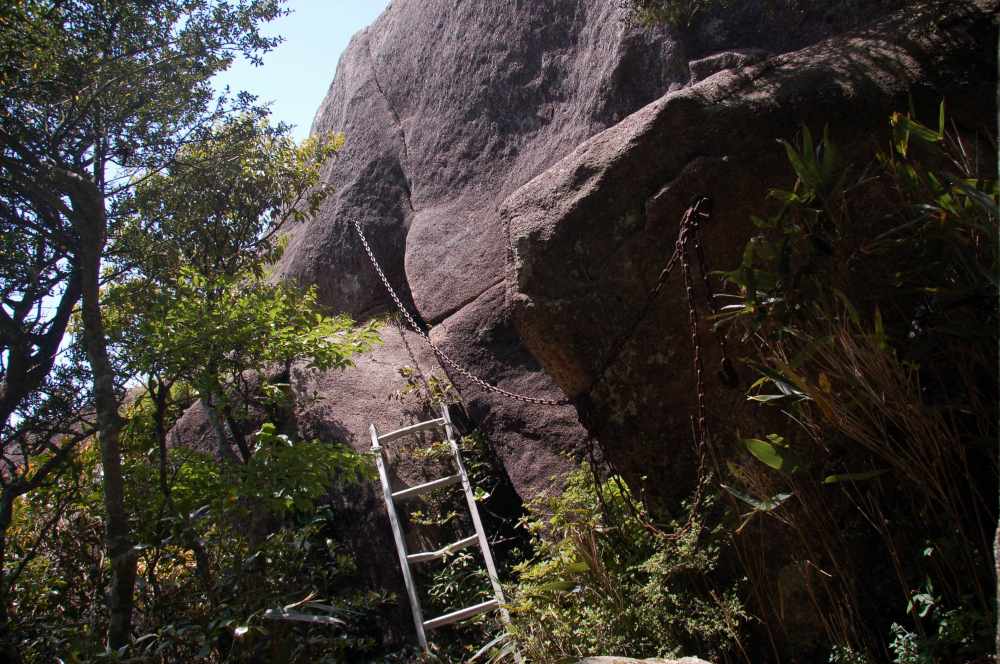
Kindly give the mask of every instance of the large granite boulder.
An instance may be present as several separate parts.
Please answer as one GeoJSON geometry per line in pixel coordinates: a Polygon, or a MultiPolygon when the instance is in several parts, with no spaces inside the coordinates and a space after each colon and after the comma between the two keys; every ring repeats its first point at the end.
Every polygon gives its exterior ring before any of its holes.
{"type": "MultiPolygon", "coordinates": [[[[337,188],[316,219],[294,230],[279,273],[318,286],[325,305],[363,318],[393,308],[350,225],[358,219],[392,285],[423,320],[435,326],[433,338],[454,358],[491,383],[536,397],[558,401],[564,395],[521,345],[507,315],[505,280],[506,239],[496,211],[502,200],[584,140],[691,78],[684,47],[663,29],[647,30],[627,24],[614,0],[548,0],[533,4],[402,0],[393,3],[374,25],[355,36],[342,58],[333,84],[314,121],[313,132],[343,131],[347,142],[326,176],[337,188]]],[[[519,489],[528,496],[549,485],[549,477],[567,468],[558,454],[583,449],[586,436],[571,406],[554,407],[509,400],[486,393],[452,370],[451,376],[480,426],[489,432],[519,489]]],[[[380,403],[384,395],[369,396],[380,403]]]]}
{"type": "MultiPolygon", "coordinates": [[[[894,3],[850,0],[854,11],[819,14],[765,11],[766,2],[744,3],[736,10],[709,17],[692,33],[635,25],[619,0],[544,0],[527,4],[438,0],[396,0],[372,26],[356,35],[342,57],[333,84],[316,117],[313,132],[343,131],[347,144],[325,173],[337,189],[315,219],[293,230],[278,275],[318,286],[324,304],[363,319],[394,308],[351,226],[359,221],[386,275],[407,306],[432,327],[434,341],[477,376],[512,391],[551,401],[579,395],[581,389],[566,370],[580,359],[553,359],[552,352],[578,353],[590,343],[555,350],[600,307],[607,318],[626,317],[648,284],[650,250],[658,259],[670,243],[669,233],[637,234],[653,218],[643,211],[657,177],[662,185],[677,174],[661,168],[663,159],[686,166],[686,177],[719,177],[719,169],[690,163],[702,148],[709,163],[734,129],[724,122],[691,129],[704,121],[690,103],[688,115],[676,114],[668,131],[655,135],[635,132],[636,150],[659,154],[620,192],[606,186],[597,194],[619,210],[617,225],[600,238],[580,236],[581,248],[595,239],[624,260],[631,272],[591,281],[580,271],[604,273],[601,257],[584,267],[564,254],[540,267],[518,258],[519,282],[536,266],[552,288],[576,279],[579,295],[595,284],[617,290],[595,293],[587,303],[564,297],[562,313],[536,326],[525,314],[526,299],[511,302],[511,223],[521,189],[587,140],[624,122],[617,135],[641,121],[629,115],[669,93],[706,79],[721,68],[766,67],[767,53],[795,48],[872,17],[894,3]],[[651,247],[633,246],[651,239],[651,247]]],[[[434,372],[450,374],[477,423],[491,435],[517,489],[527,497],[549,485],[548,477],[565,469],[561,453],[582,454],[589,436],[575,408],[512,400],[484,390],[451,368],[431,365],[434,372]]],[[[596,408],[658,420],[655,427],[643,425],[637,431],[687,430],[687,402],[662,403],[660,384],[686,382],[684,352],[644,341],[641,349],[626,349],[616,370],[630,386],[624,393],[608,389],[597,397],[614,403],[596,408]],[[646,346],[661,370],[653,376],[627,368],[646,364],[646,346]],[[632,398],[653,381],[648,398],[632,398]]],[[[734,182],[749,202],[757,200],[781,165],[776,159],[770,168],[734,182]]],[[[659,219],[671,218],[675,201],[691,195],[678,186],[661,194],[659,219]]],[[[788,134],[797,121],[791,108],[770,124],[788,134]]],[[[740,209],[719,223],[733,223],[731,245],[738,243],[740,209]]],[[[574,175],[585,186],[587,168],[604,169],[597,154],[598,160],[574,175]]],[[[357,393],[351,397],[381,404],[383,395],[357,393]]],[[[563,189],[565,207],[583,193],[563,189]]],[[[517,292],[530,299],[536,297],[533,284],[517,292]]],[[[735,172],[744,170],[734,159],[722,164],[735,172]]],[[[609,437],[613,432],[589,425],[593,434],[609,437]]],[[[359,409],[357,403],[335,397],[347,409],[359,409]]],[[[332,405],[325,411],[334,421],[342,418],[332,405]]],[[[556,239],[574,245],[573,231],[556,239]]],[[[603,322],[583,335],[608,329],[603,322]]],[[[804,81],[799,94],[813,94],[804,81]]]]}

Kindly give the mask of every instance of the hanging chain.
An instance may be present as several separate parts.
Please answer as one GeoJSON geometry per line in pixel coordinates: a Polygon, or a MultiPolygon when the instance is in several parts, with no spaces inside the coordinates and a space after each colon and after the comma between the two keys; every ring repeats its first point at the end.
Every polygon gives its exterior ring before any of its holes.
{"type": "MultiPolygon", "coordinates": [[[[694,347],[695,369],[698,386],[698,437],[701,442],[705,439],[705,417],[703,371],[697,334],[697,315],[694,308],[688,256],[689,245],[693,244],[704,283],[710,311],[715,312],[715,302],[709,282],[700,236],[700,219],[710,216],[709,199],[701,197],[685,211],[679,225],[679,230],[673,253],[660,273],[643,306],[633,323],[619,339],[611,345],[609,355],[602,363],[591,386],[582,394],[588,394],[606,378],[607,373],[637,332],[642,322],[646,319],[679,260],[683,264],[684,280],[689,303],[689,319],[694,347]]],[[[383,271],[361,228],[359,220],[355,219],[352,224],[374,269],[397,308],[410,327],[443,363],[482,389],[514,400],[538,405],[559,406],[574,403],[567,399],[546,399],[514,393],[484,380],[453,359],[432,341],[427,331],[415,319],[404,305],[383,271]]],[[[725,338],[717,334],[723,357],[723,378],[731,377],[733,373],[727,355],[725,338]]],[[[508,262],[513,259],[513,250],[508,231],[505,226],[504,231],[508,262]]]]}
{"type": "MultiPolygon", "coordinates": [[[[682,537],[692,529],[699,526],[697,519],[698,512],[704,499],[704,490],[708,483],[708,476],[705,470],[706,455],[711,455],[714,468],[719,472],[719,460],[711,442],[706,410],[706,392],[704,382],[704,369],[698,325],[699,320],[696,306],[691,273],[689,246],[693,245],[695,257],[702,280],[708,309],[713,315],[719,312],[709,276],[710,271],[705,258],[701,238],[701,219],[709,217],[710,213],[707,209],[704,213],[692,215],[688,223],[679,231],[678,248],[681,253],[682,272],[688,309],[689,332],[693,349],[693,369],[696,377],[697,411],[692,426],[697,458],[696,484],[685,525],[668,536],[675,539],[682,537]]],[[[737,384],[737,377],[728,356],[726,336],[715,329],[714,333],[721,352],[721,368],[719,375],[723,384],[730,386],[737,384]]]]}
{"type": "Polygon", "coordinates": [[[707,208],[709,199],[701,197],[685,211],[679,224],[678,236],[674,246],[674,251],[661,271],[654,286],[650,291],[641,309],[629,328],[611,345],[610,352],[601,364],[600,368],[586,393],[592,392],[595,387],[603,381],[613,365],[617,360],[636,334],[643,322],[647,318],[687,245],[689,228],[697,224],[698,217],[708,216],[707,208]]]}
{"type": "Polygon", "coordinates": [[[453,359],[431,340],[429,334],[417,322],[404,305],[381,268],[371,247],[364,236],[359,222],[355,218],[353,225],[371,262],[382,283],[398,309],[413,331],[420,336],[424,342],[441,361],[449,366],[455,371],[484,390],[518,401],[540,405],[555,406],[568,405],[573,402],[566,399],[546,399],[518,394],[504,389],[488,382],[477,376],[453,359]]]}
{"type": "Polygon", "coordinates": [[[709,448],[709,434],[706,413],[706,396],[703,376],[704,370],[698,326],[698,319],[691,273],[689,245],[689,232],[695,246],[699,261],[699,267],[707,290],[705,295],[711,299],[709,282],[699,250],[700,215],[709,216],[706,212],[692,214],[689,222],[680,229],[677,242],[677,248],[681,255],[681,264],[682,276],[688,308],[689,333],[693,350],[693,369],[695,374],[697,403],[693,426],[695,441],[697,464],[695,491],[688,512],[688,518],[684,526],[671,536],[675,538],[680,538],[695,526],[698,512],[702,503],[707,477],[705,471],[706,452],[709,448]]]}
{"type": "Polygon", "coordinates": [[[688,235],[694,226],[698,223],[696,215],[691,215],[690,223],[681,228],[678,236],[677,247],[681,257],[682,278],[688,306],[688,313],[689,333],[693,350],[693,369],[695,374],[697,402],[696,421],[696,430],[699,447],[703,447],[707,436],[707,425],[705,409],[705,393],[703,377],[704,366],[701,356],[701,347],[698,329],[698,317],[697,310],[694,304],[694,293],[688,245],[688,235]]]}
{"type": "MultiPolygon", "coordinates": [[[[631,497],[625,503],[634,517],[648,530],[659,536],[674,540],[682,538],[698,525],[697,515],[704,499],[704,491],[709,479],[705,471],[707,453],[712,453],[714,462],[714,449],[711,445],[706,410],[706,391],[704,381],[704,367],[699,331],[699,319],[695,302],[694,283],[691,272],[691,252],[693,248],[711,313],[717,312],[700,237],[701,221],[710,217],[710,200],[701,198],[687,209],[680,222],[673,254],[662,271],[642,311],[618,346],[619,350],[632,338],[668,279],[673,268],[679,261],[688,311],[688,330],[693,350],[692,361],[696,384],[696,414],[691,419],[697,466],[695,488],[685,524],[669,532],[643,516],[631,497]]],[[[724,336],[717,335],[722,351],[724,376],[735,376],[729,363],[724,336]]],[[[607,457],[605,461],[614,475],[619,474],[607,457]]],[[[605,363],[605,370],[617,356],[611,356],[605,363]]],[[[631,496],[619,487],[623,496],[631,496]]],[[[596,490],[601,491],[599,483],[596,490]]]]}
{"type": "MultiPolygon", "coordinates": [[[[694,246],[698,263],[698,268],[703,280],[705,298],[708,309],[713,316],[719,313],[716,297],[709,278],[710,268],[705,257],[702,240],[702,228],[700,219],[695,219],[692,226],[694,246]]],[[[720,382],[729,387],[735,386],[738,381],[737,375],[728,356],[727,336],[714,327],[714,335],[721,351],[721,368],[719,372],[720,382]]],[[[688,305],[693,307],[693,302],[688,305]]]]}

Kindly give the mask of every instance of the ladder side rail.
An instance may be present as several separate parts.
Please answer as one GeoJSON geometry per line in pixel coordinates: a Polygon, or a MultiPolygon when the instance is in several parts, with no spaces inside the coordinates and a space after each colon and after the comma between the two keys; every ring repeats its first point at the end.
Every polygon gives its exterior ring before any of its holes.
{"type": "MultiPolygon", "coordinates": [[[[498,606],[502,622],[509,627],[511,623],[509,612],[504,606],[506,600],[499,582],[498,574],[492,556],[491,549],[482,524],[472,488],[461,456],[447,404],[442,404],[441,409],[446,435],[461,477],[464,492],[490,580],[498,606]]],[[[515,664],[524,664],[524,660],[520,652],[516,648],[513,653],[515,664]]]]}
{"type": "MultiPolygon", "coordinates": [[[[486,566],[489,578],[497,600],[502,606],[506,601],[499,580],[497,571],[492,556],[488,540],[480,518],[473,491],[463,462],[460,453],[447,404],[442,404],[442,416],[445,422],[445,428],[447,439],[457,465],[467,503],[486,566]]],[[[501,607],[502,617],[506,623],[510,621],[506,610],[501,607]]]]}
{"type": "Polygon", "coordinates": [[[405,541],[393,500],[384,458],[377,431],[374,425],[370,425],[370,433],[372,441],[372,450],[375,455],[386,507],[392,530],[407,593],[410,603],[414,622],[420,647],[426,651],[428,647],[423,621],[422,613],[407,556],[405,541]]]}

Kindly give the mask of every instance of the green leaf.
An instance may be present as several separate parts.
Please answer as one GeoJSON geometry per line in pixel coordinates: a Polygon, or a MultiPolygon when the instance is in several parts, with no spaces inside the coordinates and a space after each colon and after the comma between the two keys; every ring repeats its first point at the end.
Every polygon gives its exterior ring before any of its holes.
{"type": "Polygon", "coordinates": [[[829,475],[823,479],[823,484],[831,484],[848,481],[864,481],[878,477],[888,472],[888,469],[882,469],[878,470],[855,473],[846,473],[829,475]]]}
{"type": "Polygon", "coordinates": [[[792,143],[782,139],[778,140],[785,148],[787,157],[798,178],[804,182],[808,176],[808,172],[802,156],[792,143]]]}
{"type": "Polygon", "coordinates": [[[876,305],[874,315],[874,333],[876,342],[880,349],[885,350],[889,347],[880,308],[876,305]]]}
{"type": "Polygon", "coordinates": [[[832,290],[834,294],[841,303],[852,322],[857,326],[861,326],[861,321],[860,316],[853,304],[845,293],[839,289],[833,288],[832,290]]]}
{"type": "Polygon", "coordinates": [[[560,592],[568,591],[574,588],[577,584],[572,581],[552,581],[549,582],[530,587],[531,591],[537,593],[560,592]]]}
{"type": "MultiPolygon", "coordinates": [[[[755,389],[767,381],[771,383],[780,390],[780,394],[763,394],[749,395],[747,399],[761,403],[767,403],[786,399],[805,400],[810,400],[810,397],[790,383],[777,377],[780,375],[773,372],[768,372],[768,375],[754,383],[750,390],[755,389]]],[[[792,379],[801,380],[798,376],[792,375],[792,379]]],[[[786,373],[791,373],[786,367],[786,373]]]]}
{"type": "Polygon", "coordinates": [[[927,143],[937,143],[943,141],[943,135],[933,130],[919,122],[910,118],[905,118],[904,122],[911,133],[927,143]]]}
{"type": "MultiPolygon", "coordinates": [[[[768,197],[787,204],[797,203],[802,202],[800,197],[796,192],[777,189],[771,189],[768,193],[768,197]]],[[[760,228],[772,228],[776,225],[773,220],[763,221],[758,217],[754,217],[754,225],[760,228]]]]}
{"type": "Polygon", "coordinates": [[[802,144],[803,142],[802,153],[803,159],[809,162],[813,160],[815,154],[814,141],[810,130],[808,126],[803,126],[802,131],[802,144]]]}
{"type": "Polygon", "coordinates": [[[824,188],[824,194],[828,194],[837,189],[837,183],[834,182],[834,176],[836,171],[839,166],[839,155],[835,145],[829,138],[828,126],[824,126],[823,134],[821,143],[822,159],[820,166],[820,177],[821,183],[824,188]]]}
{"type": "Polygon", "coordinates": [[[791,398],[789,394],[765,394],[763,395],[752,395],[748,397],[748,400],[757,401],[755,402],[766,403],[791,398]]]}
{"type": "Polygon", "coordinates": [[[769,512],[774,510],[794,495],[790,493],[779,493],[766,500],[759,500],[748,495],[732,487],[721,484],[722,488],[739,500],[754,508],[755,511],[764,512],[769,512]]]}
{"type": "Polygon", "coordinates": [[[756,458],[773,469],[778,470],[786,469],[786,460],[775,446],[768,442],[757,438],[740,439],[749,452],[756,458]]]}

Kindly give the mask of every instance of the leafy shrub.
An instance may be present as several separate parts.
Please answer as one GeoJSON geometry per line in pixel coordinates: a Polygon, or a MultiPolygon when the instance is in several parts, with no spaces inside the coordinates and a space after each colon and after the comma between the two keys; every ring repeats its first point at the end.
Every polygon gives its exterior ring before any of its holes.
{"type": "Polygon", "coordinates": [[[941,598],[934,590],[932,582],[928,579],[923,590],[912,595],[907,612],[920,618],[919,634],[909,630],[897,623],[890,625],[891,640],[889,647],[895,664],[932,664],[957,658],[968,661],[984,654],[991,649],[983,646],[994,638],[995,632],[990,613],[975,609],[967,605],[959,608],[949,608],[943,605],[941,598]]]}
{"type": "MultiPolygon", "coordinates": [[[[158,468],[148,460],[156,454],[143,399],[132,405],[126,435],[125,474],[129,501],[138,508],[133,516],[139,557],[134,640],[128,653],[155,661],[230,662],[267,660],[273,662],[341,662],[373,651],[380,643],[369,613],[388,598],[361,590],[354,561],[342,552],[329,533],[338,516],[323,499],[333,485],[372,480],[371,461],[342,446],[291,439],[266,422],[256,434],[254,454],[247,464],[219,463],[214,457],[183,448],[171,449],[168,460],[169,498],[158,489],[158,468]],[[340,626],[292,624],[265,619],[265,611],[291,605],[300,611],[336,616],[340,626]]],[[[102,632],[107,616],[102,596],[110,575],[100,536],[102,511],[99,457],[95,445],[85,445],[55,484],[18,503],[10,543],[16,559],[28,561],[12,589],[13,615],[25,662],[88,662],[102,656],[102,632]]]]}
{"type": "Polygon", "coordinates": [[[15,503],[12,523],[7,538],[7,566],[4,571],[4,582],[10,584],[8,594],[13,632],[20,643],[25,664],[47,664],[59,657],[68,663],[88,661],[99,649],[102,628],[107,619],[107,607],[101,594],[110,574],[103,555],[101,485],[93,472],[99,456],[95,445],[87,445],[70,459],[63,473],[28,497],[22,496],[15,503]]]}
{"type": "Polygon", "coordinates": [[[647,529],[645,519],[621,482],[613,477],[597,487],[587,465],[571,474],[561,494],[539,498],[529,503],[525,524],[534,537],[536,557],[518,566],[511,607],[512,635],[523,653],[530,662],[560,662],[603,653],[637,657],[668,656],[684,651],[714,658],[733,649],[738,643],[740,626],[746,619],[734,584],[718,590],[712,586],[720,551],[719,529],[704,532],[698,523],[671,538],[647,529]]]}

